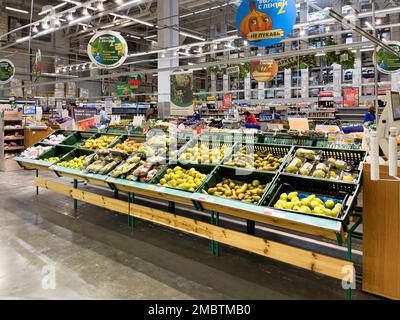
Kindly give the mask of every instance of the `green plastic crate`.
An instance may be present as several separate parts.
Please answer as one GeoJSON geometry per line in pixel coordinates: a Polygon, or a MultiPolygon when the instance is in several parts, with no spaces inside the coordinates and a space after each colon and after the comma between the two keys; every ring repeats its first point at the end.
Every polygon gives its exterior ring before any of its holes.
{"type": "Polygon", "coordinates": [[[262,200],[262,205],[267,207],[274,208],[275,203],[278,201],[282,193],[289,193],[293,191],[301,193],[314,194],[321,197],[333,198],[339,200],[344,204],[338,218],[330,217],[322,215],[311,214],[288,210],[283,210],[299,214],[311,216],[316,216],[328,219],[331,219],[343,222],[347,220],[351,211],[352,211],[356,204],[358,194],[360,190],[360,186],[338,182],[317,180],[301,179],[295,176],[280,174],[275,181],[262,200]]]}
{"type": "Polygon", "coordinates": [[[306,179],[327,181],[340,182],[338,181],[325,178],[318,178],[307,176],[302,176],[296,173],[294,174],[284,172],[285,169],[296,156],[296,151],[301,148],[306,149],[317,151],[321,151],[321,159],[326,160],[330,158],[334,158],[337,160],[342,160],[348,162],[352,162],[354,166],[354,170],[352,173],[357,175],[357,179],[352,182],[339,181],[348,184],[356,184],[358,185],[362,183],[363,164],[367,155],[367,151],[357,150],[337,149],[325,148],[309,147],[305,148],[301,147],[294,147],[291,154],[288,158],[285,166],[283,169],[282,174],[294,176],[302,179],[306,179]]]}
{"type": "Polygon", "coordinates": [[[73,133],[59,145],[67,146],[80,147],[84,144],[86,140],[90,139],[94,134],[91,132],[79,131],[77,131],[73,133]]]}
{"type": "MultiPolygon", "coordinates": [[[[79,143],[79,148],[83,148],[84,143],[89,139],[97,139],[101,137],[102,136],[110,136],[115,137],[115,140],[109,144],[106,148],[110,148],[110,146],[114,144],[118,139],[121,136],[119,135],[110,134],[104,133],[97,133],[93,135],[92,135],[87,139],[84,140],[83,143],[79,143]]],[[[97,151],[99,149],[93,149],[97,151]]]]}
{"type": "MultiPolygon", "coordinates": [[[[281,170],[285,165],[287,161],[291,154],[292,148],[291,146],[282,145],[278,145],[259,143],[255,143],[250,145],[251,152],[265,151],[272,154],[275,157],[283,158],[283,161],[280,167],[275,171],[270,172],[277,172],[281,170]]],[[[244,146],[249,146],[245,143],[237,143],[233,148],[231,152],[223,159],[222,164],[229,162],[232,157],[235,154],[244,146]]],[[[258,170],[256,171],[267,172],[269,171],[263,170],[258,170]]],[[[233,167],[236,168],[238,167],[233,167]]]]}
{"type": "MultiPolygon", "coordinates": [[[[264,172],[233,168],[233,167],[218,166],[206,179],[202,186],[200,187],[199,192],[203,190],[207,191],[208,189],[213,188],[219,183],[226,179],[229,179],[235,182],[242,183],[251,183],[255,180],[259,180],[261,184],[265,184],[267,185],[261,197],[259,205],[272,185],[275,178],[275,174],[270,172],[264,172]]],[[[235,201],[240,201],[239,199],[235,201]]]]}
{"type": "Polygon", "coordinates": [[[57,145],[59,146],[55,146],[51,149],[39,156],[37,160],[43,160],[54,157],[57,157],[61,159],[66,155],[71,152],[74,148],[72,147],[63,146],[57,145]]]}
{"type": "MultiPolygon", "coordinates": [[[[217,166],[210,165],[188,164],[183,164],[178,162],[177,164],[168,164],[161,168],[159,172],[156,175],[151,181],[148,182],[151,184],[159,184],[160,181],[166,173],[168,169],[173,169],[178,166],[182,167],[184,169],[188,170],[192,168],[193,168],[200,172],[200,173],[208,175],[212,173],[216,167],[217,166]]],[[[199,186],[195,191],[196,193],[203,186],[199,186]]],[[[176,190],[186,191],[188,192],[190,191],[179,189],[176,190]]],[[[206,181],[207,177],[206,178],[204,181],[206,181]]],[[[171,189],[175,189],[177,188],[173,188],[171,189]]]]}
{"type": "Polygon", "coordinates": [[[76,148],[77,149],[73,149],[72,151],[68,153],[55,164],[56,165],[61,162],[69,161],[77,157],[86,156],[93,154],[94,152],[93,150],[76,148]]]}

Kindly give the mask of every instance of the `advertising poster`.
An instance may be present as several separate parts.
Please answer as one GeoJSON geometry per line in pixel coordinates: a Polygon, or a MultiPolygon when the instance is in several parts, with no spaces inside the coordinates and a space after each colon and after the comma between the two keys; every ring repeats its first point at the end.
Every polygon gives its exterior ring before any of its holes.
{"type": "Polygon", "coordinates": [[[223,101],[224,110],[225,109],[229,109],[231,108],[232,100],[232,94],[224,94],[223,101]]]}
{"type": "Polygon", "coordinates": [[[142,83],[142,79],[140,75],[138,74],[130,77],[125,81],[127,82],[121,82],[117,84],[117,95],[120,96],[132,96],[139,88],[142,83]]]}
{"type": "Polygon", "coordinates": [[[125,61],[127,57],[128,53],[128,47],[126,41],[119,33],[111,31],[104,31],[95,34],[91,39],[88,44],[88,53],[90,60],[98,66],[102,68],[111,69],[116,68],[122,65],[125,61]]]}
{"type": "Polygon", "coordinates": [[[276,77],[279,68],[278,65],[274,59],[269,59],[267,60],[258,60],[252,61],[250,69],[251,74],[254,80],[258,82],[268,82],[272,80],[276,77]]]}
{"type": "Polygon", "coordinates": [[[359,105],[359,88],[354,87],[356,88],[344,88],[343,91],[343,99],[344,97],[343,103],[344,107],[358,107],[359,105]]]}
{"type": "Polygon", "coordinates": [[[171,76],[171,115],[180,116],[192,115],[194,112],[193,102],[194,98],[193,93],[193,75],[190,71],[190,73],[177,74],[171,76]]]}
{"type": "Polygon", "coordinates": [[[0,62],[0,85],[2,85],[10,82],[14,76],[15,74],[15,68],[14,63],[7,59],[1,59],[0,62]]]}
{"type": "Polygon", "coordinates": [[[240,36],[249,42],[250,45],[263,47],[272,46],[280,42],[288,36],[292,30],[296,20],[296,10],[295,1],[291,0],[243,0],[238,10],[236,24],[240,36]]]}
{"type": "MultiPolygon", "coordinates": [[[[393,54],[381,48],[379,48],[376,55],[377,62],[376,60],[377,66],[379,71],[386,74],[391,74],[396,73],[400,71],[400,56],[396,56],[393,54]]],[[[386,43],[398,52],[400,52],[400,42],[390,41],[386,43]]]]}

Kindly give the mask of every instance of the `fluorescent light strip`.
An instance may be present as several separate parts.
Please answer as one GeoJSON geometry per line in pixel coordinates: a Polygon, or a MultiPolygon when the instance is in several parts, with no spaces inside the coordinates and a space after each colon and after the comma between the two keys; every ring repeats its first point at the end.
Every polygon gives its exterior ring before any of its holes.
{"type": "Polygon", "coordinates": [[[119,18],[126,19],[142,24],[150,27],[154,27],[154,24],[148,22],[135,18],[123,15],[116,14],[114,13],[110,13],[110,15],[114,16],[119,18]]]}
{"type": "Polygon", "coordinates": [[[66,2],[62,2],[64,3],[59,4],[56,6],[50,9],[45,10],[37,14],[40,15],[38,16],[51,12],[53,10],[55,10],[64,6],[68,3],[66,2]]]}
{"type": "Polygon", "coordinates": [[[29,13],[28,11],[15,8],[6,6],[5,9],[11,11],[19,12],[20,13],[29,14],[29,13]]]}
{"type": "Polygon", "coordinates": [[[180,31],[180,33],[179,31],[180,35],[188,37],[202,41],[205,41],[205,38],[200,37],[186,32],[180,31]]]}
{"type": "Polygon", "coordinates": [[[152,36],[147,36],[143,38],[147,40],[148,39],[156,38],[158,36],[156,35],[150,35],[152,36]]]}
{"type": "Polygon", "coordinates": [[[128,6],[139,2],[142,0],[132,0],[134,1],[130,1],[123,4],[118,7],[122,8],[126,6],[128,6]]]}
{"type": "Polygon", "coordinates": [[[75,19],[69,22],[68,26],[69,24],[69,26],[74,25],[80,22],[88,20],[92,17],[90,16],[84,16],[82,17],[81,17],[77,19],[75,19]]]}

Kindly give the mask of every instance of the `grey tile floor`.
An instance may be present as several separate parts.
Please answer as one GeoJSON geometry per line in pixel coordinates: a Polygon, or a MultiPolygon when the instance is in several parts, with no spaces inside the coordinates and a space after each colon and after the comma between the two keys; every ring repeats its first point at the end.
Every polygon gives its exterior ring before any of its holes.
{"type": "MultiPolygon", "coordinates": [[[[127,218],[94,206],[80,203],[77,214],[73,211],[71,199],[43,189],[37,197],[33,183],[34,173],[26,171],[0,173],[0,299],[7,299],[345,299],[345,292],[338,281],[222,245],[220,257],[211,256],[207,241],[148,223],[139,221],[133,230],[127,227],[127,218]]],[[[374,297],[357,290],[353,292],[353,299],[374,299],[374,297]]]]}

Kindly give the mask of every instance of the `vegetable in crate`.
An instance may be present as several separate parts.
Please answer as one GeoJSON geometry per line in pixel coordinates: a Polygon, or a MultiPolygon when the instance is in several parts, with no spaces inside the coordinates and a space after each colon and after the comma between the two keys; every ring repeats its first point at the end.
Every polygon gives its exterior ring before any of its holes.
{"type": "Polygon", "coordinates": [[[173,169],[169,168],[161,179],[160,178],[159,184],[168,187],[195,192],[196,189],[200,187],[203,181],[206,177],[206,175],[200,172],[193,168],[188,170],[184,169],[178,166],[173,169]]]}
{"type": "Polygon", "coordinates": [[[41,155],[52,148],[53,147],[47,146],[33,146],[22,152],[20,156],[24,158],[32,159],[32,160],[36,159],[41,155]]]}
{"type": "Polygon", "coordinates": [[[303,195],[299,197],[300,193],[295,191],[288,193],[282,193],[279,200],[274,204],[274,208],[282,210],[288,210],[305,213],[309,213],[318,215],[322,215],[335,218],[338,217],[342,208],[342,204],[338,201],[334,199],[328,198],[325,199],[317,197],[316,195],[303,195]]]}
{"type": "Polygon", "coordinates": [[[116,145],[115,148],[115,149],[120,150],[128,154],[132,154],[136,152],[142,145],[142,143],[139,143],[135,141],[135,140],[131,138],[127,138],[124,142],[116,145]]]}
{"type": "Polygon", "coordinates": [[[108,136],[104,135],[96,139],[88,139],[82,147],[82,148],[91,149],[106,149],[111,143],[115,141],[117,137],[113,136],[108,136]]]}
{"type": "Polygon", "coordinates": [[[87,156],[79,156],[81,157],[76,157],[68,161],[61,162],[56,165],[59,166],[67,168],[80,170],[83,166],[84,161],[86,157],[87,156]]]}
{"type": "Polygon", "coordinates": [[[218,164],[223,158],[225,154],[226,148],[224,144],[218,147],[210,148],[204,144],[200,144],[192,148],[188,148],[185,153],[182,154],[178,159],[183,162],[194,163],[210,164],[210,163],[214,164],[218,164]]]}
{"type": "Polygon", "coordinates": [[[274,171],[278,170],[281,165],[284,159],[280,157],[276,157],[271,153],[264,150],[255,150],[255,152],[251,154],[247,154],[249,148],[247,146],[243,146],[240,151],[234,154],[229,161],[224,163],[224,165],[229,166],[251,169],[266,171],[274,171]]]}
{"type": "Polygon", "coordinates": [[[58,157],[49,157],[51,158],[43,159],[42,161],[50,163],[54,163],[59,161],[61,159],[58,157]]]}
{"type": "Polygon", "coordinates": [[[254,180],[250,183],[239,183],[235,182],[230,179],[225,179],[220,183],[219,183],[214,187],[208,189],[205,193],[216,196],[235,200],[239,200],[245,202],[254,204],[258,204],[264,192],[266,185],[261,184],[259,180],[254,180]]]}
{"type": "Polygon", "coordinates": [[[299,158],[295,157],[288,166],[285,171],[288,173],[297,173],[302,166],[303,165],[303,161],[299,158]]]}

